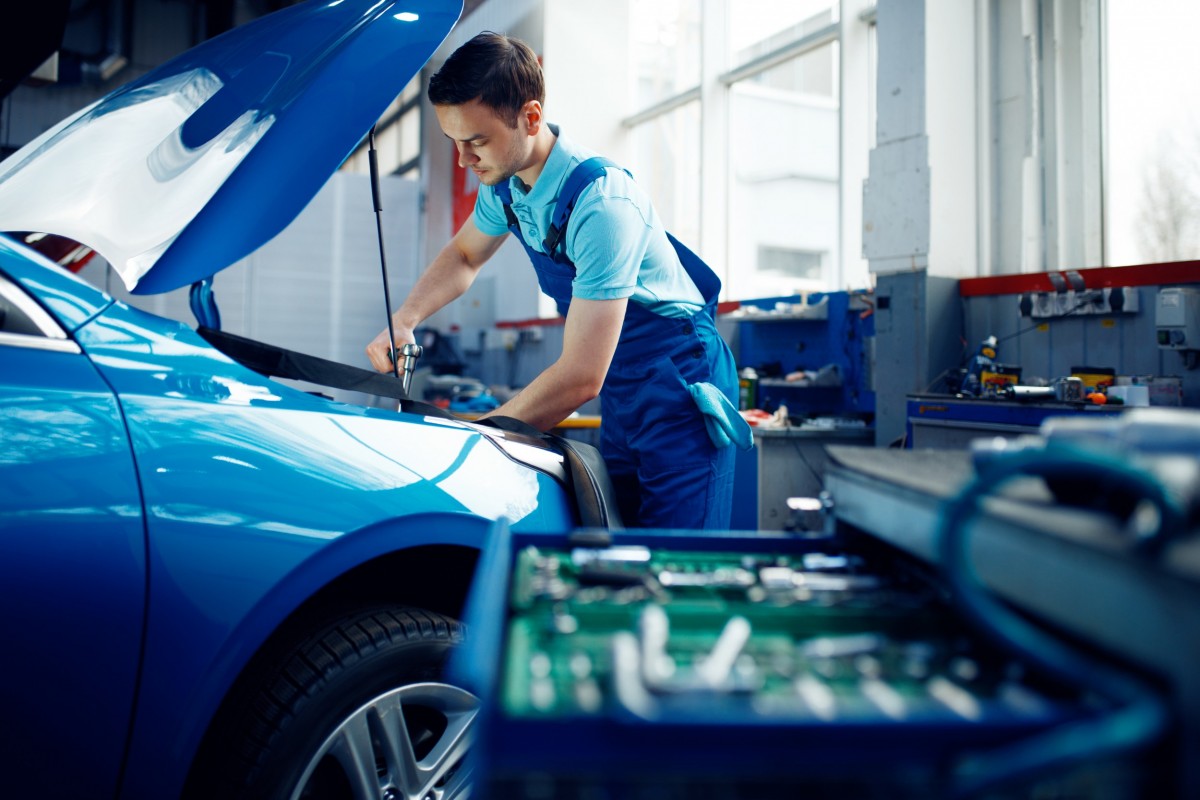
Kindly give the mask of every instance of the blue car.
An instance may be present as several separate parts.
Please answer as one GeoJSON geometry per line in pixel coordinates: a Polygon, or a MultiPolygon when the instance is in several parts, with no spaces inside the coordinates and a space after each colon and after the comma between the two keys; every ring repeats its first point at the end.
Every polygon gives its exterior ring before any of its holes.
{"type": "MultiPolygon", "coordinates": [[[[210,343],[220,337],[119,303],[12,236],[0,236],[0,709],[0,796],[8,798],[452,798],[466,795],[470,777],[461,765],[476,707],[475,698],[441,678],[441,666],[465,633],[457,620],[480,547],[497,524],[519,531],[564,531],[589,521],[569,447],[543,437],[460,421],[405,402],[398,411],[349,405],[272,380],[254,362],[268,347],[232,358],[210,343]]],[[[289,7],[203,44],[84,109],[0,164],[0,230],[59,234],[95,248],[135,293],[156,293],[196,284],[267,242],[296,216],[443,40],[461,14],[461,4],[441,0],[324,0],[289,7]]]]}

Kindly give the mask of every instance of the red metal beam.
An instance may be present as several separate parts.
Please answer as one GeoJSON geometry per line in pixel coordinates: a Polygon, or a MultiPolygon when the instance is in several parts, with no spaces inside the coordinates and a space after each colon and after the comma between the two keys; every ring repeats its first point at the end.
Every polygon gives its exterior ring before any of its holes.
{"type": "MultiPolygon", "coordinates": [[[[1185,261],[1117,267],[1093,268],[1075,270],[1084,280],[1085,288],[1097,288],[1190,283],[1200,283],[1200,260],[1185,261]]],[[[960,279],[959,284],[960,296],[967,297],[1056,291],[1049,276],[1056,271],[1047,272],[1005,275],[960,279]]],[[[1057,271],[1065,280],[1067,271],[1057,271]]]]}
{"type": "Polygon", "coordinates": [[[535,318],[520,320],[505,320],[496,322],[495,327],[499,329],[520,329],[547,326],[561,326],[566,322],[564,317],[559,316],[551,318],[535,318]]]}

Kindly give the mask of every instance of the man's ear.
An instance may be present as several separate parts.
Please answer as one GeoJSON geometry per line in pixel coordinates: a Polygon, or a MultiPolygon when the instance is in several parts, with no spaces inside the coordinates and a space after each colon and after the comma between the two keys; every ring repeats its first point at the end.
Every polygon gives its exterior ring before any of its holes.
{"type": "Polygon", "coordinates": [[[530,100],[520,109],[520,118],[524,120],[527,130],[528,135],[535,136],[539,133],[541,125],[543,124],[542,109],[540,102],[536,100],[530,100]]]}

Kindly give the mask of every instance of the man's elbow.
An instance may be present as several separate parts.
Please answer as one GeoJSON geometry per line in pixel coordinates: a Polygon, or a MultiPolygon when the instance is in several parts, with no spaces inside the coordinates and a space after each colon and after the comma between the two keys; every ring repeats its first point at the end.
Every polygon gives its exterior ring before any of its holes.
{"type": "Polygon", "coordinates": [[[576,401],[575,406],[577,408],[599,396],[603,383],[602,377],[600,380],[588,380],[577,384],[573,397],[576,401]]]}
{"type": "Polygon", "coordinates": [[[574,406],[576,408],[598,397],[603,386],[604,380],[604,375],[596,375],[588,373],[579,375],[571,383],[570,396],[574,406]]]}

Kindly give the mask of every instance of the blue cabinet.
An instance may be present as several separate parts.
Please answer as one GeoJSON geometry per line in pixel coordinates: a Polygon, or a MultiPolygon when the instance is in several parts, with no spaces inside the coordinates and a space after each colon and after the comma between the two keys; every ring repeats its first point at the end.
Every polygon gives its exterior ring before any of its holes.
{"type": "Polygon", "coordinates": [[[742,301],[738,310],[726,317],[736,322],[734,353],[740,370],[752,369],[757,377],[752,397],[747,398],[747,406],[771,411],[785,404],[791,417],[847,416],[870,420],[875,410],[875,395],[871,382],[870,355],[874,332],[873,307],[868,296],[861,293],[833,292],[742,301]]]}

